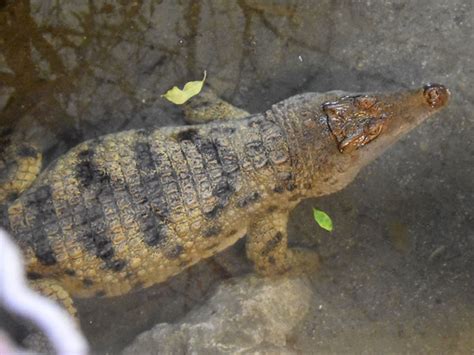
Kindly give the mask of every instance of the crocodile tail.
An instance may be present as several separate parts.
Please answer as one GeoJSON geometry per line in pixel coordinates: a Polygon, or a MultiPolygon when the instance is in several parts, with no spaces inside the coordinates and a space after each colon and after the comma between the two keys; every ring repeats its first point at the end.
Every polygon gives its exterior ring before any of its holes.
{"type": "Polygon", "coordinates": [[[0,204],[5,204],[15,199],[24,191],[31,186],[36,179],[40,172],[42,164],[42,154],[35,146],[25,143],[19,144],[12,144],[5,147],[0,147],[0,204]]]}
{"type": "Polygon", "coordinates": [[[10,231],[10,225],[8,213],[8,208],[11,202],[17,199],[20,194],[31,186],[36,179],[40,172],[42,164],[42,154],[36,147],[31,144],[26,143],[12,144],[9,139],[0,136],[0,227],[10,231]]]}

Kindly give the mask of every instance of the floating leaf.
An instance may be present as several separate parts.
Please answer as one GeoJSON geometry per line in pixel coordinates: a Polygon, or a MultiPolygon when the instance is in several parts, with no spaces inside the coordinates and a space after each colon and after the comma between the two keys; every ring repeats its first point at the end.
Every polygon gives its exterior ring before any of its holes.
{"type": "Polygon", "coordinates": [[[328,214],[327,214],[323,211],[313,208],[313,217],[320,227],[330,232],[333,230],[333,224],[331,219],[328,214]]]}
{"type": "Polygon", "coordinates": [[[192,81],[185,84],[182,90],[175,86],[171,89],[161,96],[165,98],[169,101],[175,104],[179,105],[183,104],[187,101],[192,97],[200,93],[201,92],[207,74],[204,70],[204,76],[202,81],[192,81]]]}

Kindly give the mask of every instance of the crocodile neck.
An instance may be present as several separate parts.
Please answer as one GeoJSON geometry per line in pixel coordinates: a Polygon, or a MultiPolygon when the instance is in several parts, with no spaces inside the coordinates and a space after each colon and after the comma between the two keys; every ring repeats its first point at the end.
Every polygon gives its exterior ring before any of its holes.
{"type": "Polygon", "coordinates": [[[276,121],[286,134],[287,144],[291,158],[291,162],[296,188],[289,197],[293,202],[296,196],[298,201],[304,198],[320,196],[333,193],[340,190],[349,184],[355,177],[363,165],[355,156],[341,154],[329,130],[324,113],[321,108],[322,103],[330,99],[328,95],[312,93],[302,94],[274,105],[271,110],[266,113],[266,118],[276,121]]]}

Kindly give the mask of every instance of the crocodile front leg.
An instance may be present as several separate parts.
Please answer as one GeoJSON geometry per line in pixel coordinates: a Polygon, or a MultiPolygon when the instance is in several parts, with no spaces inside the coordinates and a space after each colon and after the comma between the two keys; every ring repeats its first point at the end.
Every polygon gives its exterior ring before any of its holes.
{"type": "Polygon", "coordinates": [[[317,253],[308,249],[298,248],[288,248],[287,231],[288,211],[283,212],[273,212],[257,220],[250,225],[246,243],[246,253],[248,258],[252,261],[257,272],[262,275],[271,276],[288,272],[295,273],[310,271],[315,271],[319,265],[319,258],[317,253]]]}

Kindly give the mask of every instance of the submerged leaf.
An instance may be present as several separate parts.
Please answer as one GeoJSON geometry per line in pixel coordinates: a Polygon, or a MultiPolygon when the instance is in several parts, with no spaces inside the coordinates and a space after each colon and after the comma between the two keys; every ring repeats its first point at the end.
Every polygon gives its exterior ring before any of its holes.
{"type": "Polygon", "coordinates": [[[333,224],[331,219],[328,214],[327,214],[323,211],[313,208],[313,217],[320,227],[330,232],[333,230],[333,224]]]}
{"type": "Polygon", "coordinates": [[[175,86],[171,89],[161,96],[165,98],[169,101],[175,104],[179,105],[183,104],[187,101],[192,97],[200,93],[206,78],[207,73],[204,70],[204,78],[200,81],[192,81],[185,84],[182,90],[175,86]]]}

